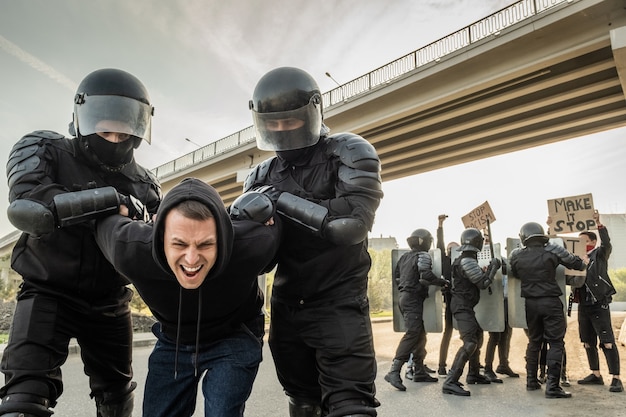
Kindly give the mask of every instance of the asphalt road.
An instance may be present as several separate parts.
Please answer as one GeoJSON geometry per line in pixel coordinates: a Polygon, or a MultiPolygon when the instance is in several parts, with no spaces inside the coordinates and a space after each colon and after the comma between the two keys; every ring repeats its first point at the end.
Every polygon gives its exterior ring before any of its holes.
{"type": "MultiPolygon", "coordinates": [[[[601,370],[605,379],[605,386],[580,386],[575,381],[589,374],[585,352],[578,341],[575,311],[569,320],[566,347],[568,358],[568,371],[573,384],[568,390],[574,395],[572,399],[546,399],[542,390],[530,392],[525,391],[524,353],[527,338],[521,329],[514,329],[510,359],[512,368],[522,374],[520,378],[503,377],[504,383],[469,387],[472,397],[459,397],[441,394],[442,378],[436,383],[418,383],[404,381],[408,388],[406,392],[397,391],[384,380],[401,334],[393,332],[391,321],[380,321],[373,324],[378,362],[377,397],[382,404],[378,410],[379,416],[386,417],[427,415],[431,417],[458,415],[465,417],[503,416],[510,417],[566,417],[596,415],[612,417],[626,417],[626,393],[610,393],[607,388],[610,383],[605,361],[601,353],[601,370]]],[[[246,415],[250,417],[288,417],[287,401],[276,378],[270,354],[266,343],[264,357],[251,397],[248,401],[246,415]]],[[[82,417],[95,414],[93,402],[89,397],[88,381],[84,374],[79,354],[70,355],[62,370],[66,389],[55,410],[55,416],[68,417],[82,417]]],[[[141,401],[147,369],[147,360],[152,347],[135,347],[134,354],[135,379],[138,384],[134,417],[141,416],[141,401]]],[[[440,334],[429,334],[427,364],[433,369],[437,364],[440,334]]],[[[448,365],[460,345],[458,334],[455,330],[451,344],[448,365]]],[[[617,311],[614,315],[614,326],[617,333],[620,329],[626,313],[617,311]]],[[[619,345],[622,369],[626,369],[626,347],[619,345]]],[[[202,396],[200,392],[195,416],[203,416],[202,396]]]]}

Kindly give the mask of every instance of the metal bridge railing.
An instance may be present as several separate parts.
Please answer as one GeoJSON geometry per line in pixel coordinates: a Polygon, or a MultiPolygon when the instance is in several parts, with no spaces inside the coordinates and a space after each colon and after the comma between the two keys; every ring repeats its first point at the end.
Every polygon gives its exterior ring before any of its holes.
{"type": "MultiPolygon", "coordinates": [[[[447,36],[438,40],[323,94],[322,101],[325,109],[342,104],[348,99],[367,92],[432,62],[436,62],[445,56],[491,36],[498,35],[500,31],[523,21],[560,4],[570,4],[579,0],[521,0],[447,36]]],[[[253,125],[226,137],[209,144],[167,163],[157,167],[152,170],[158,179],[163,179],[189,167],[208,160],[239,146],[253,142],[255,138],[253,125]]]]}

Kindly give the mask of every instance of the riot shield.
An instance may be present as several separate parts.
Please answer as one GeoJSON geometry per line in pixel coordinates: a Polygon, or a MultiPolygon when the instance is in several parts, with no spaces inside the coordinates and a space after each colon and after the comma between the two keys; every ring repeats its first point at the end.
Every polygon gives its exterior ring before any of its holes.
{"type": "MultiPolygon", "coordinates": [[[[478,322],[483,330],[490,332],[503,332],[505,328],[504,311],[504,299],[501,267],[496,273],[490,288],[481,290],[479,303],[474,308],[475,314],[478,322]]],[[[490,249],[486,244],[482,251],[478,253],[478,263],[483,268],[489,265],[492,257],[490,249]]],[[[493,243],[494,256],[501,260],[501,249],[499,243],[493,243]]]]}
{"type": "MultiPolygon", "coordinates": [[[[513,275],[511,270],[507,264],[508,278],[508,293],[509,325],[514,328],[527,328],[524,299],[521,296],[521,280],[513,275]]],[[[556,270],[556,280],[562,292],[561,299],[565,315],[567,315],[567,295],[565,272],[565,267],[559,264],[556,270]]],[[[517,238],[507,238],[507,259],[510,259],[511,252],[516,248],[520,247],[520,240],[517,238]]],[[[565,247],[563,238],[550,238],[549,242],[553,244],[565,247]]]]}
{"type": "MultiPolygon", "coordinates": [[[[521,281],[513,275],[509,264],[507,265],[508,279],[507,283],[508,295],[508,314],[509,325],[513,328],[520,328],[527,329],[527,326],[525,312],[525,302],[521,295],[521,281]]],[[[510,260],[512,251],[520,247],[521,243],[519,238],[507,238],[507,263],[510,260]]]]}
{"type": "MultiPolygon", "coordinates": [[[[439,333],[443,331],[443,316],[442,311],[443,307],[443,299],[440,287],[432,285],[429,288],[428,298],[424,301],[423,308],[424,308],[423,315],[424,326],[426,333],[439,333]]],[[[391,254],[392,266],[392,288],[393,310],[393,327],[395,332],[405,332],[406,330],[403,317],[399,308],[399,291],[394,276],[394,272],[398,261],[403,254],[410,251],[407,249],[393,249],[391,254]]],[[[437,248],[429,250],[432,261],[432,271],[437,276],[442,276],[442,266],[441,251],[437,248]]]]}

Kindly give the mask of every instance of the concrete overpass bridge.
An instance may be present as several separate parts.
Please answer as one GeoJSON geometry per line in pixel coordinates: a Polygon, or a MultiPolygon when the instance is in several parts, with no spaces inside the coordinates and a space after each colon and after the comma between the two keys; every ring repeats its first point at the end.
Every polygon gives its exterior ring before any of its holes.
{"type": "MultiPolygon", "coordinates": [[[[375,146],[382,161],[382,178],[386,181],[483,158],[577,137],[626,125],[626,102],[624,94],[626,79],[626,2],[621,0],[522,0],[485,18],[328,92],[323,95],[325,120],[332,132],[351,131],[363,136],[375,146]]],[[[195,176],[213,185],[228,204],[241,193],[243,180],[250,168],[274,154],[256,149],[253,128],[249,127],[154,169],[166,192],[184,177],[195,176]]]]}

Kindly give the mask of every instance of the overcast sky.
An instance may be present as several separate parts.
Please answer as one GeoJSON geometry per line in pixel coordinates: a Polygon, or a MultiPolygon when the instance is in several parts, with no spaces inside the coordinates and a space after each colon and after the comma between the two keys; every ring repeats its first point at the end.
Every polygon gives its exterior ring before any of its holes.
{"type": "MultiPolygon", "coordinates": [[[[152,145],[142,144],[136,155],[140,163],[150,169],[196,149],[185,137],[203,146],[253,124],[247,104],[258,79],[272,68],[286,65],[300,67],[315,77],[324,93],[336,86],[325,72],[341,83],[351,80],[514,3],[506,0],[348,0],[324,1],[286,0],[116,0],[100,1],[68,0],[0,0],[0,158],[5,165],[9,150],[21,136],[34,130],[47,129],[66,134],[76,87],[85,75],[98,68],[117,67],[132,73],[146,84],[156,110],[153,124],[152,145]]],[[[437,213],[447,213],[450,217],[446,225],[446,239],[457,240],[463,228],[460,217],[487,200],[498,219],[491,225],[496,242],[517,235],[520,225],[528,221],[544,222],[547,215],[546,199],[593,193],[595,206],[603,213],[626,213],[626,193],[620,181],[626,178],[626,128],[607,132],[384,183],[384,197],[371,235],[396,236],[402,247],[413,228],[424,227],[435,233],[437,213]]],[[[7,189],[4,172],[0,189],[0,237],[14,230],[6,219],[7,189]]]]}

